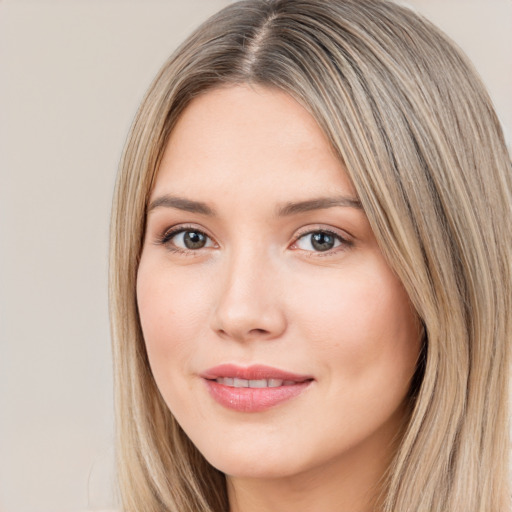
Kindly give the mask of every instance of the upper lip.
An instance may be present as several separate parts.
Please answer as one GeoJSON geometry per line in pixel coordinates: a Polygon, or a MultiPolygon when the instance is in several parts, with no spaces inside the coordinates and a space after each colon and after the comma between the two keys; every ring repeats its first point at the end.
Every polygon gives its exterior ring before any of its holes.
{"type": "Polygon", "coordinates": [[[234,378],[250,380],[273,379],[277,379],[285,381],[289,381],[302,382],[312,380],[313,376],[293,373],[269,366],[261,365],[253,365],[246,367],[240,366],[233,364],[222,364],[208,369],[200,374],[201,377],[210,380],[214,380],[220,378],[234,378]]]}

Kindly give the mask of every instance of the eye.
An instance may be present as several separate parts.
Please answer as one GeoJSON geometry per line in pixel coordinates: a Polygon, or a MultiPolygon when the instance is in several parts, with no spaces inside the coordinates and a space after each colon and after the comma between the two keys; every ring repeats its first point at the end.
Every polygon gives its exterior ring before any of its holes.
{"type": "Polygon", "coordinates": [[[201,231],[196,229],[179,227],[174,229],[168,230],[158,242],[167,246],[170,250],[180,252],[193,251],[214,246],[214,244],[210,237],[201,231]]]}
{"type": "Polygon", "coordinates": [[[351,244],[337,233],[325,230],[319,230],[315,231],[311,231],[300,236],[293,245],[302,250],[317,252],[326,252],[341,246],[342,244],[347,246],[351,244]]]}

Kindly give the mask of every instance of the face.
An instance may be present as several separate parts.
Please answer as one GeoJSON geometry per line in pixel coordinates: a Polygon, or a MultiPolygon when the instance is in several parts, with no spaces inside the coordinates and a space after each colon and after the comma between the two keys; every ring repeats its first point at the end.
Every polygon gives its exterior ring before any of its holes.
{"type": "Polygon", "coordinates": [[[384,456],[405,415],[405,400],[420,347],[418,321],[402,285],[386,263],[342,164],[334,155],[325,136],[308,112],[284,92],[260,87],[234,86],[209,91],[191,102],[170,136],[150,199],[144,245],[138,272],[137,298],[143,332],[152,372],[163,398],[185,432],[210,463],[230,476],[268,478],[292,475],[384,456]]]}

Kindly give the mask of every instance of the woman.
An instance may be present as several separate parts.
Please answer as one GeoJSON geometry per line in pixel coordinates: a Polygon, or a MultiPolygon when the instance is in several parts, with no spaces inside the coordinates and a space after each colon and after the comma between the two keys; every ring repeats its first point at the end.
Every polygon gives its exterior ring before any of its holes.
{"type": "Polygon", "coordinates": [[[124,510],[242,512],[271,510],[480,512],[509,510],[507,405],[511,298],[511,172],[502,133],[486,92],[465,58],[437,29],[408,10],[383,0],[251,0],[231,5],[202,25],[165,64],[140,107],[123,157],[114,200],[111,263],[112,318],[116,374],[119,479],[124,510]]]}

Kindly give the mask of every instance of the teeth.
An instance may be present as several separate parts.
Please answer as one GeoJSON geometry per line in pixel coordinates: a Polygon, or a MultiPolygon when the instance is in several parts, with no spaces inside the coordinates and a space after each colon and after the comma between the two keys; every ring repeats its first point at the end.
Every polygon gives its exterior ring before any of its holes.
{"type": "Polygon", "coordinates": [[[235,378],[221,377],[216,379],[216,382],[228,386],[238,388],[257,388],[276,387],[293,385],[296,383],[293,381],[285,381],[278,379],[265,379],[251,380],[235,378]]]}
{"type": "Polygon", "coordinates": [[[243,379],[234,378],[233,386],[236,388],[246,387],[250,387],[249,386],[250,381],[243,379]]]}
{"type": "Polygon", "coordinates": [[[263,379],[259,380],[249,380],[249,387],[252,388],[263,388],[268,387],[268,383],[267,380],[263,379]]]}

